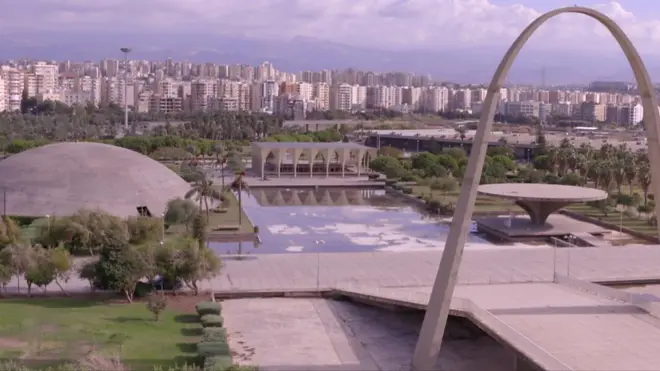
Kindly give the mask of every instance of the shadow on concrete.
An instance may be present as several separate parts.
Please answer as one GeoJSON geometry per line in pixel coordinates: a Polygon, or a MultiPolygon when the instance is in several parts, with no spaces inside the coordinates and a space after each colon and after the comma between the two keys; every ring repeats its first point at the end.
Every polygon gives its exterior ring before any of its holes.
{"type": "Polygon", "coordinates": [[[587,315],[592,314],[641,314],[646,313],[641,309],[631,305],[602,305],[600,306],[579,306],[551,307],[553,306],[545,307],[515,308],[492,309],[488,311],[494,315],[550,315],[573,314],[583,314],[587,315]]]}

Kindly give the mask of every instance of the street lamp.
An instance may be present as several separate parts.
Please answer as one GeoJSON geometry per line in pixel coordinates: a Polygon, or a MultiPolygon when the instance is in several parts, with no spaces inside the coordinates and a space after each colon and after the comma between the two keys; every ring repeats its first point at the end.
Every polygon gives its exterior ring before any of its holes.
{"type": "Polygon", "coordinates": [[[128,64],[128,55],[132,50],[131,48],[123,47],[119,50],[124,53],[124,121],[125,129],[128,130],[128,111],[127,96],[128,64]]]}
{"type": "Polygon", "coordinates": [[[162,225],[161,234],[161,239],[160,244],[161,246],[164,245],[165,233],[165,213],[162,213],[161,216],[161,227],[162,225]]]}

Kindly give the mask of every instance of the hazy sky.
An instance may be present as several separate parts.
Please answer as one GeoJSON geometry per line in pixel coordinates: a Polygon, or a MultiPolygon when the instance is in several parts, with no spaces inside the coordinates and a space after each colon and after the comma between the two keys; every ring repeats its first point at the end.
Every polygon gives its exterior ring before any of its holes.
{"type": "MultiPolygon", "coordinates": [[[[508,45],[528,23],[545,11],[576,3],[557,0],[21,0],[2,0],[7,3],[0,14],[0,36],[16,38],[23,30],[44,31],[45,39],[61,31],[70,31],[109,34],[120,31],[142,34],[185,33],[205,34],[211,37],[218,34],[243,34],[250,37],[287,39],[297,35],[307,36],[354,45],[368,45],[393,49],[410,48],[433,49],[466,46],[475,47],[508,45]]],[[[561,51],[582,50],[616,50],[616,43],[603,27],[593,20],[581,15],[564,15],[547,23],[531,41],[530,47],[561,51]]],[[[618,21],[643,54],[660,54],[660,0],[581,1],[575,0],[580,5],[593,7],[604,12],[618,21]]]]}

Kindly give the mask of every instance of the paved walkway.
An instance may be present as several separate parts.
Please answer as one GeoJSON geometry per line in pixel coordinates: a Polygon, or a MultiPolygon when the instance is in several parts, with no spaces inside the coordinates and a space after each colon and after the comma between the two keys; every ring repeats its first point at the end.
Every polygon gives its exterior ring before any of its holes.
{"type": "MultiPolygon", "coordinates": [[[[479,307],[487,310],[511,330],[501,335],[508,339],[521,335],[538,348],[529,350],[549,354],[569,369],[586,371],[597,370],[658,370],[660,363],[660,354],[657,350],[657,343],[660,339],[660,320],[629,304],[593,295],[554,283],[524,283],[520,284],[502,284],[458,286],[455,293],[455,301],[461,298],[469,299],[479,307]]],[[[427,305],[431,287],[377,289],[353,285],[342,289],[366,295],[427,305]]],[[[492,323],[484,323],[491,329],[495,328],[492,323]]],[[[453,303],[451,307],[461,307],[453,303]]]]}
{"type": "MultiPolygon", "coordinates": [[[[285,254],[250,255],[240,261],[231,256],[224,259],[225,265],[222,275],[200,285],[205,289],[218,290],[270,290],[327,288],[357,283],[374,287],[432,286],[441,257],[441,251],[417,251],[412,252],[285,254]]],[[[649,245],[630,245],[632,246],[571,249],[565,248],[556,249],[544,247],[530,248],[465,251],[459,273],[459,284],[463,285],[508,283],[551,282],[555,273],[587,281],[624,281],[652,279],[660,280],[660,247],[649,245]]],[[[88,290],[89,284],[74,273],[65,287],[71,291],[88,290]]],[[[55,284],[48,286],[47,291],[60,291],[55,284]]],[[[16,283],[14,279],[9,285],[10,291],[15,291],[16,283]]],[[[21,279],[21,286],[24,292],[25,284],[21,279]]]]}

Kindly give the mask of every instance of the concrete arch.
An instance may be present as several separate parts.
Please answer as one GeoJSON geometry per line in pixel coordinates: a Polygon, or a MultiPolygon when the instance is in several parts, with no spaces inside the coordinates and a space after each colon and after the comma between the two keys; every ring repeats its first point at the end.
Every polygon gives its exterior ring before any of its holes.
{"type": "MultiPolygon", "coordinates": [[[[523,46],[538,28],[548,20],[558,15],[566,13],[574,13],[586,15],[598,21],[608,29],[620,46],[633,70],[638,85],[644,111],[643,119],[646,126],[649,158],[653,169],[660,169],[660,143],[658,139],[660,116],[657,99],[650,77],[639,54],[628,37],[614,21],[604,14],[596,10],[583,7],[565,7],[545,13],[535,20],[521,33],[508,50],[498,67],[489,86],[487,96],[484,102],[478,129],[474,138],[471,152],[450,230],[433,288],[420,334],[413,358],[413,369],[421,371],[434,369],[442,343],[442,339],[458,274],[458,270],[469,228],[488,144],[488,135],[491,130],[492,122],[499,100],[500,90],[512,65],[523,46]]],[[[660,194],[660,171],[652,172],[652,189],[655,194],[660,194]]],[[[660,214],[660,202],[656,206],[656,213],[660,214]]]]}

